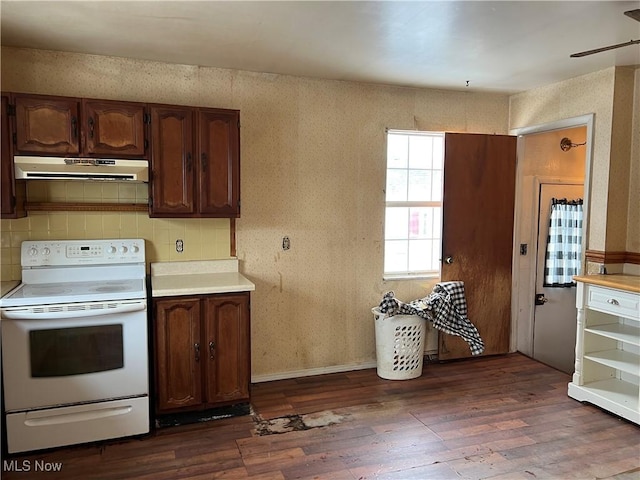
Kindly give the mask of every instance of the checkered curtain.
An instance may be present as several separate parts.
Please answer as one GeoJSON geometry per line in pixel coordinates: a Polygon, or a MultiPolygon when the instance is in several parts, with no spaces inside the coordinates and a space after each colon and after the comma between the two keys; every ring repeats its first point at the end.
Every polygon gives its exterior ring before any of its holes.
{"type": "Polygon", "coordinates": [[[581,254],[583,215],[583,199],[571,200],[553,198],[551,208],[546,252],[544,282],[544,287],[568,287],[576,285],[571,276],[580,274],[582,270],[581,261],[581,254]]]}

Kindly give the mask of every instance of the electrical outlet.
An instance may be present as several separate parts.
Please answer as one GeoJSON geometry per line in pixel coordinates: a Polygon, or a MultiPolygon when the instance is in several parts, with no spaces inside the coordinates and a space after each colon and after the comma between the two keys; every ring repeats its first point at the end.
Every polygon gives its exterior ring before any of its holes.
{"type": "Polygon", "coordinates": [[[289,237],[288,236],[284,236],[282,242],[282,249],[286,251],[287,250],[289,250],[291,246],[289,237]]]}
{"type": "Polygon", "coordinates": [[[183,252],[184,248],[184,243],[182,239],[177,239],[176,242],[176,252],[181,253],[183,252]]]}

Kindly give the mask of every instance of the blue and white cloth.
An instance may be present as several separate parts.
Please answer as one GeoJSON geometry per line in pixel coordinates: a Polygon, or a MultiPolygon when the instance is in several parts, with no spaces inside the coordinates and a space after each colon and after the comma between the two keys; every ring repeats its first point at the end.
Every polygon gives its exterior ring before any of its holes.
{"type": "Polygon", "coordinates": [[[484,344],[477,329],[471,322],[467,316],[467,307],[463,281],[457,281],[437,283],[429,296],[407,303],[397,300],[393,291],[387,292],[384,296],[379,306],[379,310],[389,316],[400,315],[417,315],[431,322],[434,328],[448,334],[459,336],[467,342],[473,355],[478,355],[484,352],[484,344]]]}

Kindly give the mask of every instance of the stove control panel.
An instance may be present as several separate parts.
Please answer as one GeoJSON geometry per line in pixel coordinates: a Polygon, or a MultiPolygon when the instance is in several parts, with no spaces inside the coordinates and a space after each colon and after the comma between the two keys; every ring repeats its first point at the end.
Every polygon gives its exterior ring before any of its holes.
{"type": "Polygon", "coordinates": [[[21,263],[23,267],[60,266],[141,263],[145,263],[145,246],[144,239],[115,239],[111,240],[71,240],[49,241],[23,241],[21,248],[21,263]]]}

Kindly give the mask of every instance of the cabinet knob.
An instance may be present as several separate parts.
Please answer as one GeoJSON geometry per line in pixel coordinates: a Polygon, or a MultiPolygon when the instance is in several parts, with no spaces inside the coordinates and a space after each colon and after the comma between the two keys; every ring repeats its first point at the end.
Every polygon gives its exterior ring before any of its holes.
{"type": "Polygon", "coordinates": [[[214,360],[215,352],[215,342],[211,341],[209,343],[209,349],[210,359],[213,360],[214,360]]]}
{"type": "Polygon", "coordinates": [[[200,361],[200,347],[199,343],[195,343],[194,345],[195,361],[198,362],[200,361]]]}
{"type": "Polygon", "coordinates": [[[608,299],[607,302],[608,303],[612,305],[619,305],[619,302],[615,299],[608,299]]]}

